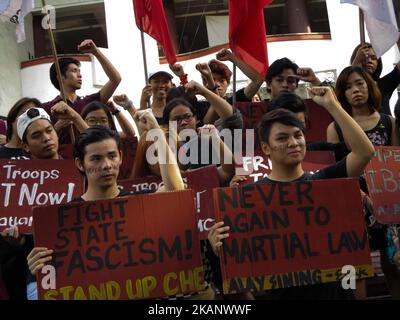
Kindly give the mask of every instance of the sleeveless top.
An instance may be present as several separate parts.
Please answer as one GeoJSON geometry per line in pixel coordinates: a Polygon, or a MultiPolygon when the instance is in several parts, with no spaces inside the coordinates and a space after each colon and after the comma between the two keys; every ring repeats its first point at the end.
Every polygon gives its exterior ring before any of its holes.
{"type": "MultiPolygon", "coordinates": [[[[370,141],[376,146],[387,146],[391,145],[392,126],[392,122],[390,116],[386,114],[380,113],[380,118],[376,126],[372,129],[364,131],[367,135],[370,141]]],[[[344,140],[342,131],[336,122],[334,125],[340,141],[343,142],[344,140]]]]}

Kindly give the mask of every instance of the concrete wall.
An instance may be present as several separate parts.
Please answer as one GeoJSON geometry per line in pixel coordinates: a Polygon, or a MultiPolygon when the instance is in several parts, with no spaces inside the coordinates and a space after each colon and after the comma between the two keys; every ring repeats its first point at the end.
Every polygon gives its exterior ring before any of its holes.
{"type": "Polygon", "coordinates": [[[20,61],[17,42],[16,43],[15,28],[12,24],[0,22],[0,115],[5,116],[7,115],[8,111],[17,100],[21,97],[22,91],[21,84],[20,61]]]}

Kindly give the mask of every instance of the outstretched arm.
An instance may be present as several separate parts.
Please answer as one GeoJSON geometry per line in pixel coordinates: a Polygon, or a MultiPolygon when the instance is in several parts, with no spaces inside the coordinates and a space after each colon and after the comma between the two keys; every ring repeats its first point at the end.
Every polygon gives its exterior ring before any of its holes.
{"type": "Polygon", "coordinates": [[[121,77],[119,73],[110,61],[97,47],[95,43],[91,40],[84,40],[78,47],[78,51],[85,53],[91,53],[96,57],[103,69],[109,79],[109,80],[103,87],[100,91],[100,96],[101,102],[106,103],[111,97],[117,88],[121,81],[121,77]]]}
{"type": "Polygon", "coordinates": [[[158,123],[151,110],[146,110],[142,111],[139,111],[135,114],[139,122],[143,122],[143,124],[146,128],[148,132],[147,134],[151,133],[153,138],[155,137],[155,142],[154,142],[157,152],[161,176],[164,184],[163,188],[159,189],[159,191],[175,191],[182,190],[185,188],[178,165],[176,159],[169,146],[167,142],[165,134],[158,124],[158,123]]]}
{"type": "Polygon", "coordinates": [[[247,98],[252,99],[254,95],[258,92],[264,80],[262,76],[242,60],[240,59],[229,50],[228,49],[224,49],[217,53],[216,58],[220,61],[230,61],[236,65],[251,81],[245,88],[244,92],[247,98]]]}
{"type": "Polygon", "coordinates": [[[128,120],[122,112],[118,109],[117,108],[112,101],[108,101],[107,104],[106,104],[110,111],[116,118],[121,127],[122,131],[125,135],[125,137],[136,137],[135,132],[132,126],[129,122],[128,120]]]}
{"type": "Polygon", "coordinates": [[[212,149],[219,155],[220,159],[220,166],[218,166],[218,173],[220,184],[223,185],[230,181],[234,175],[235,170],[235,166],[232,151],[228,148],[219,135],[218,131],[215,126],[211,125],[206,125],[198,129],[199,133],[202,138],[207,138],[211,139],[212,149]]]}
{"type": "Polygon", "coordinates": [[[348,177],[357,177],[361,175],[374,154],[374,147],[362,129],[357,123],[341,106],[334,93],[332,88],[328,87],[314,87],[309,90],[311,98],[318,104],[324,107],[331,115],[338,124],[342,131],[344,139],[348,144],[351,151],[346,160],[347,171],[348,177]]]}
{"type": "Polygon", "coordinates": [[[221,119],[225,119],[231,117],[233,114],[233,108],[229,103],[219,96],[195,81],[191,81],[187,84],[186,89],[188,91],[193,91],[195,94],[199,94],[205,97],[215,111],[221,119]]]}

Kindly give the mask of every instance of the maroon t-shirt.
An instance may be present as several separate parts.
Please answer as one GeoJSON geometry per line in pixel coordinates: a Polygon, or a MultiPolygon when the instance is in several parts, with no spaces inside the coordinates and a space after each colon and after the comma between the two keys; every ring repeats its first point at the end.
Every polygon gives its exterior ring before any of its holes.
{"type": "MultiPolygon", "coordinates": [[[[84,107],[88,104],[94,101],[100,101],[100,92],[99,92],[83,97],[79,97],[73,102],[67,100],[68,105],[74,109],[74,110],[80,114],[84,107]]],[[[56,98],[49,102],[43,103],[43,107],[49,114],[54,125],[58,119],[51,114],[51,108],[56,104],[62,100],[61,96],[57,96],[56,98]]],[[[59,144],[70,144],[71,142],[69,131],[69,128],[65,128],[58,134],[59,138],[59,144]]],[[[78,130],[74,129],[75,138],[79,134],[78,130]]]]}

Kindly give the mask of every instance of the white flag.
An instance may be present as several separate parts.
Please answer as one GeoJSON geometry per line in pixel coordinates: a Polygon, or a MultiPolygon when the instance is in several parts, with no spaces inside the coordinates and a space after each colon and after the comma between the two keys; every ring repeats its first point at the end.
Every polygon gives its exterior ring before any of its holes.
{"type": "Polygon", "coordinates": [[[25,40],[25,36],[24,19],[27,14],[34,8],[34,0],[0,0],[0,18],[3,22],[6,21],[11,23],[16,24],[16,28],[17,42],[19,43],[25,40]]]}
{"type": "Polygon", "coordinates": [[[349,3],[358,6],[364,13],[366,26],[371,43],[378,58],[382,56],[387,51],[398,41],[400,35],[397,23],[392,0],[341,0],[341,3],[349,3]]]}

